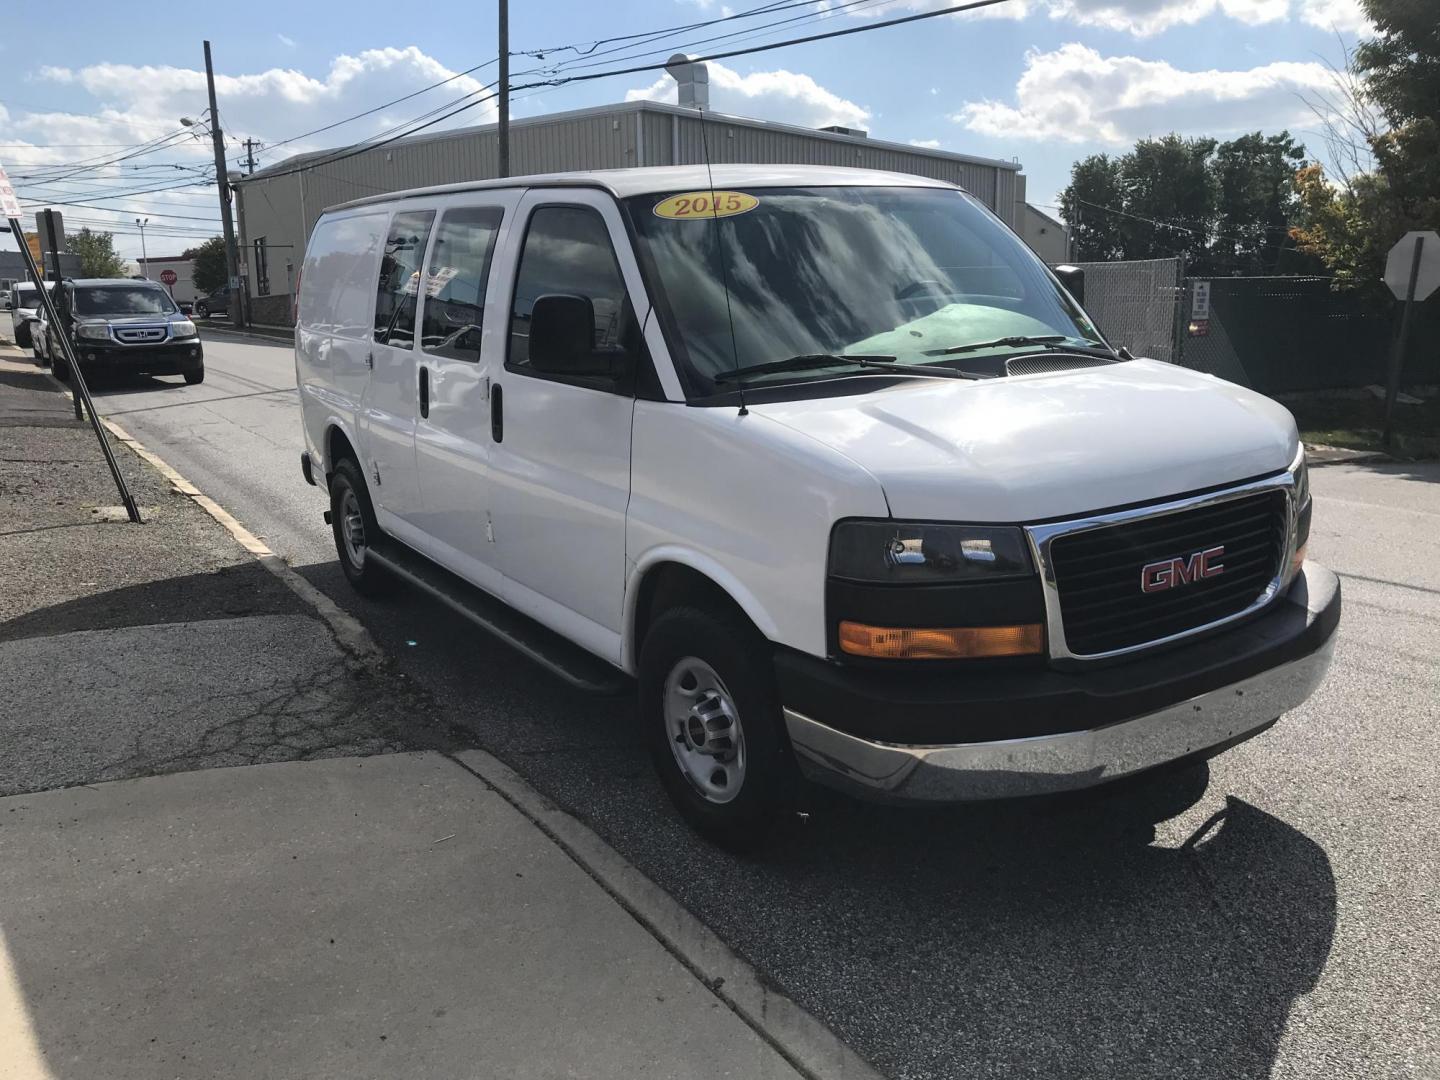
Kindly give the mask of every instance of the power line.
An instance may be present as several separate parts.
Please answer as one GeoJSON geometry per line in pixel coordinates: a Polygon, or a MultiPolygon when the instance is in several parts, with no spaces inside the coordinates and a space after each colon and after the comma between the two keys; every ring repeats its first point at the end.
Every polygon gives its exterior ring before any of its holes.
{"type": "MultiPolygon", "coordinates": [[[[696,63],[747,55],[854,34],[864,33],[952,14],[995,6],[1009,0],[971,0],[971,2],[857,26],[741,49],[730,50],[691,58],[696,63]]],[[[329,165],[384,146],[419,132],[496,97],[497,93],[491,94],[459,106],[426,122],[380,139],[350,146],[329,156],[307,162],[286,170],[260,174],[263,179],[277,179],[313,168],[329,165]]],[[[509,87],[513,91],[560,86],[575,82],[584,82],[630,74],[664,69],[669,65],[661,62],[550,79],[509,87]]]]}

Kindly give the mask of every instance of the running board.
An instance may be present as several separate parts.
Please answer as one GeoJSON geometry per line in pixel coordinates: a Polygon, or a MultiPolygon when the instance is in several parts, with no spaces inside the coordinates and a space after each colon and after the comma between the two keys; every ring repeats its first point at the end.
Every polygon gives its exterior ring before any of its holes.
{"type": "Polygon", "coordinates": [[[623,672],[402,544],[387,537],[384,548],[370,547],[365,555],[398,578],[420,589],[576,688],[595,694],[618,695],[630,690],[632,682],[623,672]]]}

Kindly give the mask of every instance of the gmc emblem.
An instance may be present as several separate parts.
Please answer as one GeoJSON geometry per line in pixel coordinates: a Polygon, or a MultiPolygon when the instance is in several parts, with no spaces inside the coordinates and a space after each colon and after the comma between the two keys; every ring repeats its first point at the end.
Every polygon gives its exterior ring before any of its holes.
{"type": "Polygon", "coordinates": [[[1219,561],[1225,550],[1223,545],[1196,552],[1188,556],[1159,561],[1145,565],[1141,572],[1141,590],[1148,593],[1168,590],[1177,586],[1221,575],[1225,569],[1219,561]]]}

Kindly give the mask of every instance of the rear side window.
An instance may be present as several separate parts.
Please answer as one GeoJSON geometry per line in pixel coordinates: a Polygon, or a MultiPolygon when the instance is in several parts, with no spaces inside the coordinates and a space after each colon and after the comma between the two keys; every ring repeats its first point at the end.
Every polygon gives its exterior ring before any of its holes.
{"type": "Polygon", "coordinates": [[[631,334],[633,318],[628,317],[626,288],[603,219],[596,210],[586,207],[553,206],[538,208],[531,217],[517,274],[507,366],[523,371],[528,365],[529,321],[536,299],[547,294],[571,294],[589,297],[593,305],[595,321],[595,345],[597,349],[620,346],[631,334]]]}
{"type": "MultiPolygon", "coordinates": [[[[306,329],[329,333],[341,338],[362,339],[371,332],[370,305],[374,290],[375,265],[384,236],[385,217],[381,212],[338,218],[325,218],[318,223],[308,243],[300,280],[299,325],[306,329]]],[[[222,288],[211,297],[223,298],[228,292],[222,288]]]]}
{"type": "Polygon", "coordinates": [[[439,356],[474,362],[480,359],[480,337],[487,284],[495,243],[503,212],[495,208],[465,207],[446,211],[439,225],[426,276],[426,297],[423,308],[421,345],[426,352],[439,356]]]}
{"type": "Polygon", "coordinates": [[[392,222],[381,259],[374,318],[374,340],[378,343],[407,348],[413,345],[418,294],[424,254],[435,212],[430,210],[397,213],[392,222]]]}

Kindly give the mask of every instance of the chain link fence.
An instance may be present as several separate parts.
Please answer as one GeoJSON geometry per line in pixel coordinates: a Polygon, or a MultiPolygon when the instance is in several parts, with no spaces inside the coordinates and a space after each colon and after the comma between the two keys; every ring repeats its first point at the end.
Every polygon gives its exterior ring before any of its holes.
{"type": "Polygon", "coordinates": [[[1176,343],[1183,291],[1183,261],[1179,258],[1166,259],[1077,263],[1085,272],[1085,308],[1107,339],[1115,345],[1127,347],[1133,355],[1174,363],[1176,359],[1176,343]]]}

